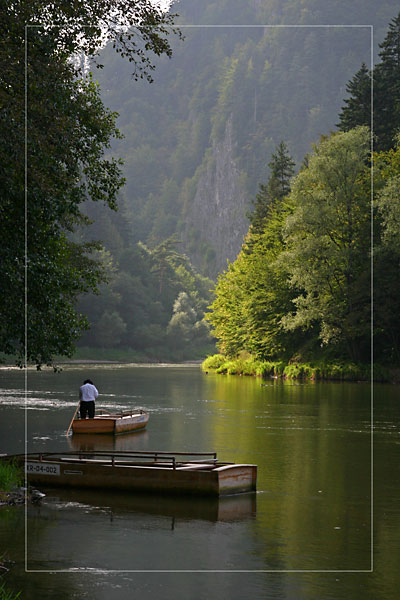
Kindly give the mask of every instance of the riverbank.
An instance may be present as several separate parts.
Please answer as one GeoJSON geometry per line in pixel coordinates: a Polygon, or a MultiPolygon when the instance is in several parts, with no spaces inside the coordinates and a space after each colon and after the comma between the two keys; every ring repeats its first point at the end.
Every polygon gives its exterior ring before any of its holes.
{"type": "Polygon", "coordinates": [[[12,506],[25,504],[25,502],[38,503],[46,495],[31,487],[27,488],[23,487],[23,483],[24,477],[22,468],[12,460],[7,460],[7,458],[2,459],[0,462],[0,506],[12,506]]]}
{"type": "MultiPolygon", "coordinates": [[[[360,381],[371,381],[371,365],[359,364],[348,362],[319,362],[307,363],[276,361],[265,361],[257,360],[251,357],[230,359],[220,354],[215,354],[206,358],[202,364],[202,371],[207,372],[211,371],[220,374],[255,376],[265,378],[288,379],[302,379],[314,381],[319,380],[360,381]]],[[[373,377],[376,382],[400,383],[400,373],[398,369],[384,367],[380,365],[374,365],[373,377]]]]}
{"type": "MultiPolygon", "coordinates": [[[[210,344],[201,348],[181,350],[167,350],[139,352],[134,350],[128,349],[97,348],[93,347],[78,347],[72,357],[59,356],[54,358],[54,365],[75,364],[124,364],[169,364],[192,363],[202,363],[207,355],[215,351],[215,346],[210,344]]],[[[13,368],[18,369],[16,357],[8,355],[0,354],[0,368],[9,369],[13,368]]],[[[31,368],[36,368],[33,364],[31,368]]]]}
{"type": "MultiPolygon", "coordinates": [[[[132,349],[115,349],[88,347],[78,347],[70,360],[74,362],[80,361],[95,361],[138,363],[174,363],[203,361],[206,356],[215,350],[215,346],[210,344],[200,348],[180,350],[158,349],[140,352],[132,349]]],[[[69,362],[69,360],[60,357],[57,362],[69,362]]]]}
{"type": "MultiPolygon", "coordinates": [[[[23,473],[20,467],[9,461],[0,461],[0,506],[13,506],[25,503],[27,496],[25,488],[20,487],[23,477],[23,473]]],[[[21,592],[14,592],[0,579],[0,600],[16,600],[20,598],[21,592]]],[[[0,577],[6,574],[9,570],[4,555],[0,555],[0,577]]],[[[39,493],[41,497],[44,495],[39,493]]]]}
{"type": "MultiPolygon", "coordinates": [[[[54,364],[65,363],[87,362],[120,363],[152,363],[156,364],[163,363],[175,363],[203,361],[206,356],[215,351],[215,346],[210,344],[200,348],[180,350],[172,350],[164,349],[140,352],[135,350],[129,349],[98,348],[94,347],[78,347],[72,357],[58,356],[54,358],[54,364]]],[[[0,354],[0,365],[7,367],[17,367],[17,360],[15,356],[0,354]]]]}

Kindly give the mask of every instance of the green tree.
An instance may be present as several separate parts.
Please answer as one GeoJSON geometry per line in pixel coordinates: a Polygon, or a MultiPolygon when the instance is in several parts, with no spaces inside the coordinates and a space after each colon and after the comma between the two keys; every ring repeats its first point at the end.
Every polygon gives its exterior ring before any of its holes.
{"type": "Polygon", "coordinates": [[[241,351],[247,351],[257,358],[266,359],[288,358],[303,344],[305,336],[300,332],[287,332],[282,326],[282,319],[290,309],[296,292],[289,284],[287,270],[284,264],[278,263],[279,257],[284,249],[282,231],[286,216],[291,213],[291,206],[286,202],[278,201],[269,207],[268,219],[261,234],[254,235],[251,228],[236,262],[229,265],[228,270],[219,277],[215,291],[216,298],[210,306],[211,312],[206,314],[206,318],[211,322],[213,335],[217,338],[219,351],[231,357],[237,356],[241,351]],[[251,242],[251,250],[247,247],[251,242]]]}
{"type": "Polygon", "coordinates": [[[285,227],[286,249],[279,258],[280,263],[288,269],[291,285],[303,291],[293,301],[295,310],[284,317],[282,321],[288,332],[300,328],[307,329],[317,323],[322,344],[338,344],[353,360],[368,359],[370,324],[370,251],[370,189],[365,184],[365,173],[368,164],[370,136],[368,128],[360,127],[348,132],[335,134],[322,140],[314,149],[314,154],[309,157],[308,165],[294,178],[290,200],[294,206],[294,213],[287,218],[285,227]]]}
{"type": "Polygon", "coordinates": [[[153,262],[152,272],[156,274],[159,282],[159,292],[160,296],[165,290],[165,285],[167,281],[172,279],[172,274],[175,267],[185,261],[184,256],[178,252],[177,253],[176,247],[180,242],[175,234],[159,244],[151,253],[153,262]]]}
{"type": "Polygon", "coordinates": [[[284,248],[282,230],[286,216],[291,213],[291,207],[287,200],[295,165],[284,142],[280,142],[269,163],[270,175],[267,185],[260,184],[260,192],[256,198],[255,211],[250,217],[251,227],[242,251],[246,254],[252,254],[245,259],[245,310],[247,325],[247,333],[246,350],[259,358],[276,358],[291,352],[294,347],[294,341],[299,342],[297,334],[290,336],[282,329],[281,320],[289,308],[295,292],[289,287],[286,269],[280,265],[277,269],[276,261],[284,248]]]}
{"type": "Polygon", "coordinates": [[[56,0],[51,6],[38,0],[29,1],[17,0],[0,6],[0,22],[2,33],[0,44],[0,155],[2,166],[0,173],[0,234],[2,241],[0,253],[0,283],[2,298],[0,305],[0,351],[17,356],[21,365],[25,359],[39,364],[52,362],[55,355],[70,355],[81,332],[87,325],[87,319],[74,308],[77,298],[81,293],[96,289],[102,278],[102,268],[91,255],[98,244],[71,242],[71,234],[77,227],[89,223],[79,208],[86,198],[103,202],[115,210],[118,191],[123,183],[119,160],[105,158],[104,153],[113,137],[120,137],[115,122],[116,115],[103,106],[97,86],[90,77],[79,78],[82,72],[73,57],[82,52],[93,58],[106,39],[112,40],[115,50],[132,63],[134,77],[144,77],[150,80],[153,66],[147,54],[172,54],[166,37],[173,16],[163,14],[147,0],[89,0],[83,4],[56,0]],[[24,321],[25,305],[27,308],[26,331],[24,321]],[[120,28],[121,18],[128,27],[120,28]],[[25,181],[24,164],[28,170],[25,181]],[[25,74],[25,49],[27,53],[25,74]]]}
{"type": "Polygon", "coordinates": [[[167,327],[167,333],[174,342],[179,342],[181,338],[187,343],[190,341],[193,335],[193,329],[196,322],[197,314],[187,293],[185,292],[180,292],[174,303],[173,310],[173,315],[167,327]]]}
{"type": "Polygon", "coordinates": [[[337,126],[342,131],[347,131],[358,126],[364,126],[371,127],[371,121],[372,117],[371,110],[371,96],[372,82],[371,75],[365,63],[363,63],[360,69],[346,86],[349,97],[344,100],[344,105],[339,115],[340,120],[337,126]]]}
{"type": "Polygon", "coordinates": [[[109,252],[102,252],[101,256],[108,283],[101,286],[99,295],[88,294],[82,297],[79,304],[80,309],[90,315],[91,329],[84,334],[79,342],[79,346],[104,347],[104,341],[104,316],[106,313],[106,330],[110,321],[110,316],[116,312],[126,327],[107,338],[111,346],[145,352],[150,357],[165,358],[171,350],[184,350],[189,357],[193,349],[206,344],[210,345],[209,329],[203,318],[205,309],[210,300],[212,282],[201,276],[195,271],[186,257],[175,250],[176,238],[167,240],[152,251],[142,244],[126,247],[119,256],[119,260],[112,260],[109,252]],[[177,325],[182,318],[182,314],[186,318],[190,316],[188,328],[184,336],[177,325]],[[160,282],[162,286],[160,295],[160,282]]]}
{"type": "Polygon", "coordinates": [[[0,110],[1,152],[4,167],[0,173],[1,209],[0,234],[2,238],[0,278],[2,291],[0,345],[3,352],[16,355],[23,361],[25,347],[24,304],[27,299],[27,359],[38,364],[51,363],[54,355],[71,354],[74,342],[86,325],[84,317],[76,312],[75,303],[79,294],[96,288],[102,277],[102,268],[90,255],[97,244],[72,242],[69,234],[87,221],[78,206],[89,196],[93,201],[102,201],[115,209],[117,193],[123,181],[118,160],[103,158],[103,152],[112,138],[119,135],[115,125],[115,115],[103,107],[97,87],[90,78],[78,82],[73,66],[56,57],[57,42],[34,30],[28,73],[29,110],[27,122],[27,146],[25,155],[24,144],[23,96],[9,97],[0,110]],[[24,182],[24,154],[26,158],[27,178],[24,182]]]}
{"type": "Polygon", "coordinates": [[[291,351],[294,337],[299,342],[298,335],[287,335],[281,324],[281,319],[290,308],[294,292],[288,284],[286,269],[281,266],[276,267],[276,261],[284,247],[282,233],[285,218],[291,209],[285,198],[290,190],[290,180],[294,173],[294,163],[289,154],[285,142],[280,142],[269,163],[270,175],[267,184],[260,184],[260,190],[254,202],[254,210],[249,216],[250,228],[238,258],[218,280],[215,292],[216,297],[210,308],[212,312],[206,316],[213,326],[213,333],[218,340],[218,346],[222,353],[232,357],[244,350],[261,359],[276,358],[291,351]]]}
{"type": "Polygon", "coordinates": [[[376,183],[377,192],[376,197],[376,208],[374,232],[374,356],[376,361],[397,365],[400,357],[400,288],[398,275],[400,267],[400,140],[398,136],[396,147],[388,151],[375,155],[376,183]]]}
{"type": "Polygon", "coordinates": [[[126,330],[126,325],[117,311],[105,311],[96,326],[94,333],[100,346],[104,348],[114,348],[119,345],[122,337],[126,330]]]}
{"type": "Polygon", "coordinates": [[[381,60],[375,68],[374,73],[374,133],[377,139],[376,150],[387,150],[395,146],[395,135],[400,131],[400,12],[397,17],[393,19],[389,25],[387,34],[383,42],[379,45],[380,49],[379,56],[381,60]]]}
{"type": "Polygon", "coordinates": [[[199,305],[198,293],[189,293],[181,291],[173,304],[173,313],[166,330],[170,345],[174,348],[181,347],[189,343],[192,347],[204,343],[210,342],[209,327],[203,316],[203,311],[198,309],[199,305]]]}
{"type": "Polygon", "coordinates": [[[215,297],[213,302],[210,306],[210,312],[206,312],[206,319],[211,323],[212,329],[212,333],[217,340],[217,346],[220,352],[229,357],[233,357],[237,355],[245,348],[247,332],[247,326],[244,305],[246,295],[246,291],[244,285],[244,279],[245,275],[243,265],[245,259],[242,251],[234,263],[229,263],[227,270],[218,277],[217,283],[214,291],[215,297]]]}
{"type": "MultiPolygon", "coordinates": [[[[373,127],[375,142],[375,150],[384,151],[394,147],[396,134],[400,129],[400,14],[390,22],[387,34],[383,42],[379,45],[380,49],[379,54],[380,61],[375,67],[373,73],[373,127]]],[[[346,89],[350,96],[344,100],[344,105],[339,116],[340,120],[338,126],[341,131],[348,131],[357,126],[364,125],[370,127],[372,122],[371,107],[371,91],[372,87],[371,74],[364,63],[360,69],[348,84],[346,89]]]]}
{"type": "Polygon", "coordinates": [[[287,146],[282,140],[277,147],[275,155],[273,153],[269,165],[271,171],[271,175],[268,184],[271,196],[275,199],[282,200],[290,191],[290,181],[295,171],[295,164],[290,155],[287,146]]]}
{"type": "Polygon", "coordinates": [[[294,174],[294,170],[295,164],[290,155],[285,142],[281,141],[277,147],[276,152],[272,154],[271,160],[268,164],[270,171],[270,176],[267,185],[260,184],[258,192],[254,201],[252,202],[253,206],[253,210],[248,216],[251,226],[252,234],[261,233],[265,226],[270,210],[270,204],[280,202],[290,192],[290,180],[294,174]]]}

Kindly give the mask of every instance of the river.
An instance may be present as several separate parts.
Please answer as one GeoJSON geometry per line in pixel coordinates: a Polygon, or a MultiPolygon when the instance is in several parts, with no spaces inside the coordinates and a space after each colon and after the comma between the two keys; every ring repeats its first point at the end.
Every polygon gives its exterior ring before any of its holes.
{"type": "Polygon", "coordinates": [[[258,464],[257,492],[215,501],[95,492],[48,491],[40,506],[0,508],[1,551],[11,566],[4,580],[16,591],[22,590],[21,600],[122,600],[136,598],[143,600],[240,600],[244,598],[280,600],[397,600],[400,587],[399,563],[400,559],[400,425],[399,386],[379,384],[374,386],[373,403],[368,383],[302,383],[202,373],[198,365],[158,366],[102,364],[66,365],[61,372],[28,370],[26,395],[24,373],[16,369],[0,369],[0,453],[14,453],[27,451],[47,450],[98,449],[216,452],[220,460],[258,464]],[[146,431],[118,436],[65,436],[77,404],[77,388],[88,376],[101,391],[96,407],[107,409],[141,407],[149,412],[150,418],[146,431]],[[373,404],[374,432],[371,436],[373,404]]]}

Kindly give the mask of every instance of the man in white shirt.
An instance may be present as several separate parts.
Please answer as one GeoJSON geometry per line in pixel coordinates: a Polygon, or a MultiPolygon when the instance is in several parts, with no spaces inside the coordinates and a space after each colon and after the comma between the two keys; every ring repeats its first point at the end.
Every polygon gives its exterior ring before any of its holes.
{"type": "Polygon", "coordinates": [[[79,389],[80,407],[80,415],[81,419],[85,419],[88,414],[88,418],[93,418],[95,413],[95,400],[98,396],[98,391],[91,380],[87,379],[79,389]]]}

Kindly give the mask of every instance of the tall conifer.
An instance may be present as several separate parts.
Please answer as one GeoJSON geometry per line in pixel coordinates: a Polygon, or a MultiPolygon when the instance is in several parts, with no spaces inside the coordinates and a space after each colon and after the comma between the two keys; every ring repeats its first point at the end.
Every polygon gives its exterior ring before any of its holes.
{"type": "Polygon", "coordinates": [[[258,234],[263,232],[272,205],[281,200],[290,192],[290,180],[294,173],[295,164],[290,155],[287,146],[282,140],[277,147],[276,152],[271,156],[271,160],[268,164],[270,171],[270,176],[267,184],[260,184],[259,190],[253,203],[254,209],[248,216],[251,226],[251,235],[258,234]]]}
{"type": "Polygon", "coordinates": [[[337,126],[342,131],[348,131],[354,127],[363,125],[371,127],[371,74],[364,62],[359,70],[346,86],[346,90],[350,96],[344,100],[344,105],[339,115],[340,121],[337,126]]]}
{"type": "MultiPolygon", "coordinates": [[[[379,56],[381,60],[375,67],[373,73],[373,126],[375,145],[375,151],[385,151],[394,147],[396,133],[400,132],[400,13],[389,25],[388,32],[383,42],[379,45],[380,49],[379,56]]],[[[360,69],[348,84],[346,89],[350,96],[344,100],[344,105],[339,116],[340,120],[338,127],[341,131],[348,131],[353,128],[362,125],[371,126],[371,74],[364,63],[360,69]]]]}
{"type": "Polygon", "coordinates": [[[387,150],[394,147],[395,143],[395,135],[400,131],[400,13],[389,25],[388,32],[384,40],[380,45],[381,50],[379,54],[381,61],[375,68],[374,77],[374,131],[377,141],[377,150],[387,150]]]}

